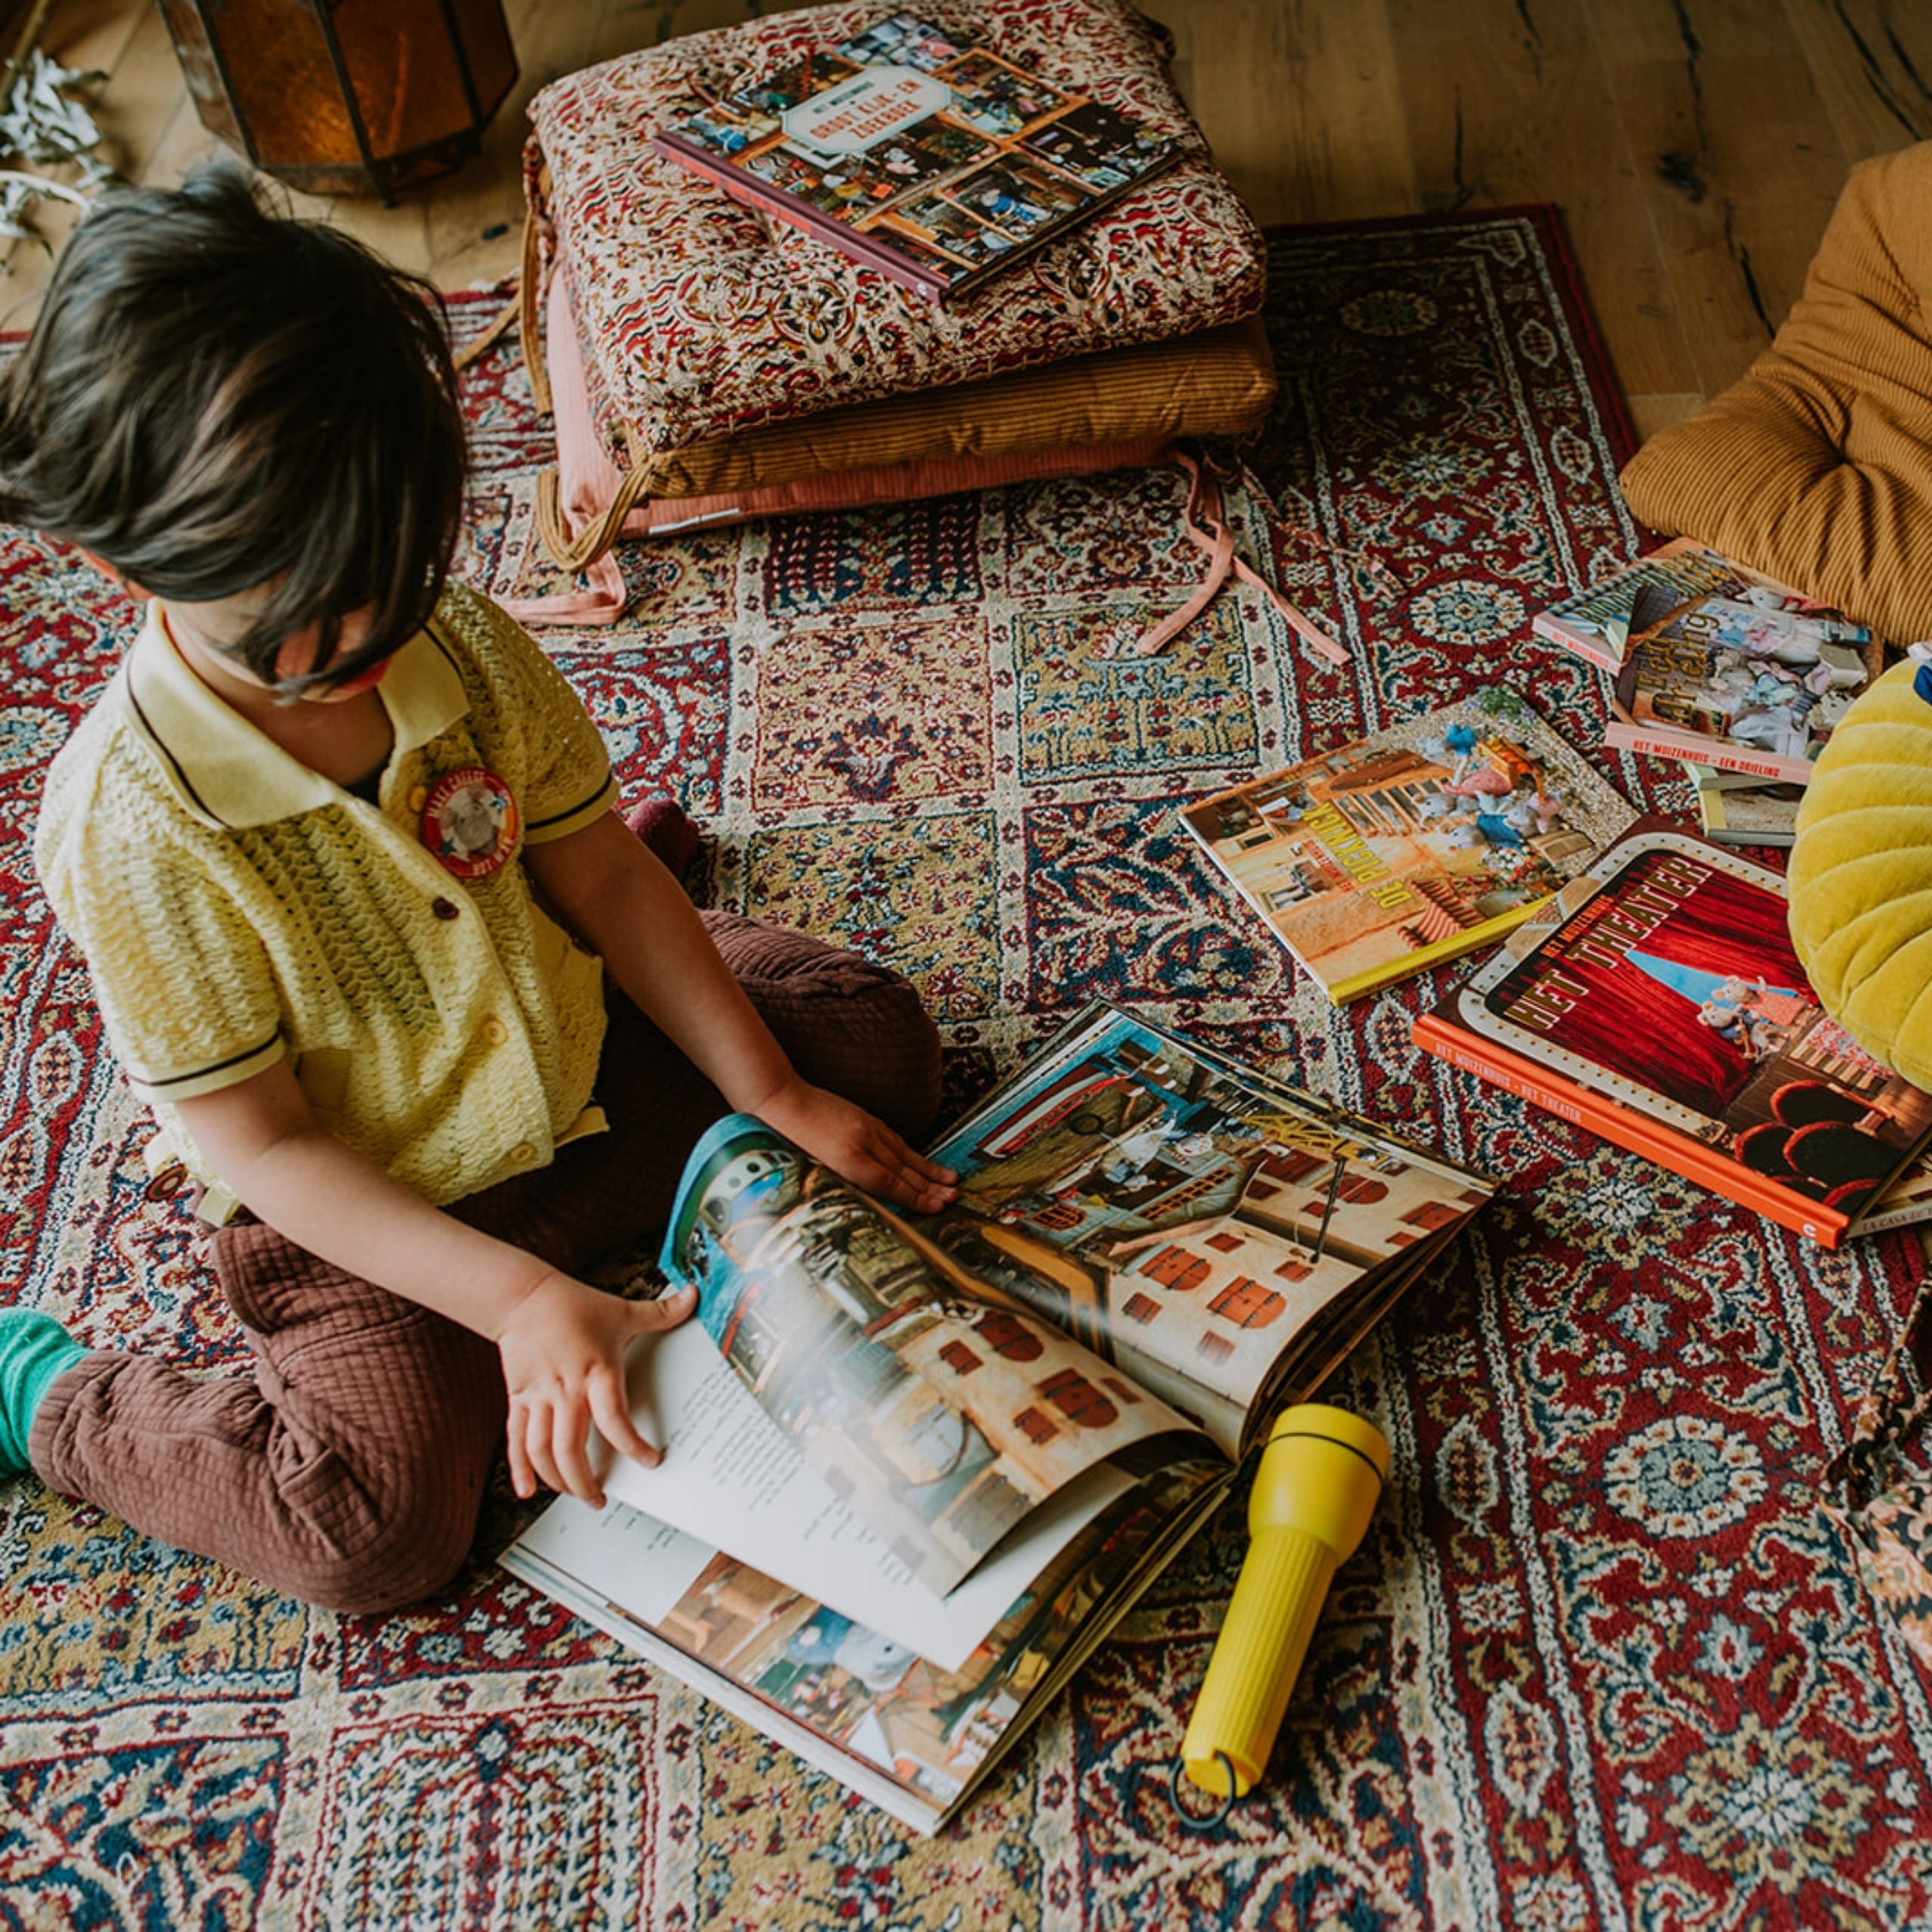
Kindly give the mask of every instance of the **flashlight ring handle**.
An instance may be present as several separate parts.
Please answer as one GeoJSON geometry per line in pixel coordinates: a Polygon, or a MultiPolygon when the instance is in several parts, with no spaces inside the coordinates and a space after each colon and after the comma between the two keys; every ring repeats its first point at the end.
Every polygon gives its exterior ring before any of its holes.
{"type": "Polygon", "coordinates": [[[1206,1835],[1219,1832],[1240,1797],[1240,1781],[1233,1762],[1225,1751],[1217,1749],[1213,1754],[1227,1774],[1228,1793],[1213,1812],[1201,1814],[1192,1811],[1183,1801],[1180,1785],[1185,1770],[1184,1761],[1178,1756],[1171,1761],[1169,1772],[1171,1798],[1177,1820],[1184,1829],[1196,1835],[1206,1835]]]}

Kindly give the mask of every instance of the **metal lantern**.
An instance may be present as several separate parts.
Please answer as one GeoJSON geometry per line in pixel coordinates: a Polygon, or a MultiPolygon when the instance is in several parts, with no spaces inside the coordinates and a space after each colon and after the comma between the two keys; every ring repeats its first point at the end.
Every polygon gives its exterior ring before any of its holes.
{"type": "Polygon", "coordinates": [[[254,165],[299,189],[319,194],[374,195],[389,203],[398,189],[455,167],[478,149],[482,130],[517,76],[517,63],[499,0],[160,0],[162,11],[203,125],[246,154],[254,165]]]}

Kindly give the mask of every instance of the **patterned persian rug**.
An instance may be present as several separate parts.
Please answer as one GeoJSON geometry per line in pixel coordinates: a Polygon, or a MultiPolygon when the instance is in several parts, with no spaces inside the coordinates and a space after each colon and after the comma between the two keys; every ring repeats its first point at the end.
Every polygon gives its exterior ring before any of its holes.
{"type": "MultiPolygon", "coordinates": [[[[1815,1506],[1813,1486],[1923,1268],[1906,1236],[1829,1254],[1416,1054],[1407,1022],[1441,974],[1332,1014],[1174,829],[1177,801],[1501,681],[1589,746],[1596,675],[1530,638],[1533,611],[1637,544],[1612,482],[1629,436],[1553,220],[1536,210],[1276,234],[1269,311],[1284,396],[1254,465],[1279,511],[1236,495],[1242,543],[1352,648],[1352,671],[1318,664],[1249,593],[1231,591],[1161,657],[1127,648],[1197,579],[1175,475],[1138,472],[629,549],[638,605],[615,631],[549,635],[636,791],[672,788],[708,827],[708,897],[834,936],[911,973],[946,1029],[954,1100],[965,1101],[1075,1004],[1103,994],[1331,1093],[1506,1177],[1494,1209],[1333,1386],[1392,1438],[1396,1476],[1364,1547],[1340,1574],[1264,1786],[1211,1838],[1183,1832],[1156,1778],[1177,1745],[1243,1546],[1234,1510],[1164,1579],[952,1829],[921,1842],[501,1575],[490,1559],[521,1521],[504,1486],[460,1588],[414,1615],[353,1621],[308,1611],[20,1481],[0,1484],[0,1924],[38,1927],[620,1927],[999,1932],[1901,1927],[1932,1920],[1932,1704],[1815,1506]]],[[[49,1308],[94,1343],[140,1346],[217,1372],[242,1358],[180,1209],[144,1198],[141,1121],[103,1057],[82,974],[51,930],[26,857],[42,767],[115,662],[133,614],[70,561],[15,533],[0,540],[0,1055],[7,1294],[49,1308]]],[[[466,572],[498,591],[542,588],[531,511],[543,439],[514,344],[485,356],[468,387],[481,463],[466,572]]],[[[1657,766],[1608,758],[1604,770],[1636,801],[1683,815],[1689,789],[1657,766]]],[[[491,303],[459,301],[459,332],[480,331],[491,303]]]]}

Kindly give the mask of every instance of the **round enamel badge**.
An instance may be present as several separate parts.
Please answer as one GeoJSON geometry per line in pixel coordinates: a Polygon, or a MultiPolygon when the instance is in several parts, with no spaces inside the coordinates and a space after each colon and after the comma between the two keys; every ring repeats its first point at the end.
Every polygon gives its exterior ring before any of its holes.
{"type": "Polygon", "coordinates": [[[422,812],[421,831],[424,843],[452,875],[467,881],[486,877],[501,869],[515,854],[520,831],[520,819],[515,797],[503,780],[482,768],[472,767],[446,774],[431,787],[422,812]]]}

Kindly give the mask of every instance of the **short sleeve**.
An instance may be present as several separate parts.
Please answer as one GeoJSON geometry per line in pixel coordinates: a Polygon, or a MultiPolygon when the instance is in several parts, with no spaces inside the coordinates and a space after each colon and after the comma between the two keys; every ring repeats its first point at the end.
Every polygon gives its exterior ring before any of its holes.
{"type": "Polygon", "coordinates": [[[57,918],[86,963],[110,1043],[130,1085],[143,1100],[171,1104],[238,1083],[274,1065],[286,1054],[279,998],[266,949],[213,872],[196,863],[193,847],[200,829],[169,823],[152,799],[119,792],[110,808],[102,789],[76,801],[57,783],[51,783],[36,841],[36,866],[57,918]]]}
{"type": "Polygon", "coordinates": [[[525,760],[520,798],[525,842],[540,844],[592,825],[611,808],[618,794],[602,737],[576,691],[534,639],[494,602],[466,592],[460,607],[478,644],[478,660],[491,688],[492,708],[505,728],[514,730],[522,742],[525,760]]]}

